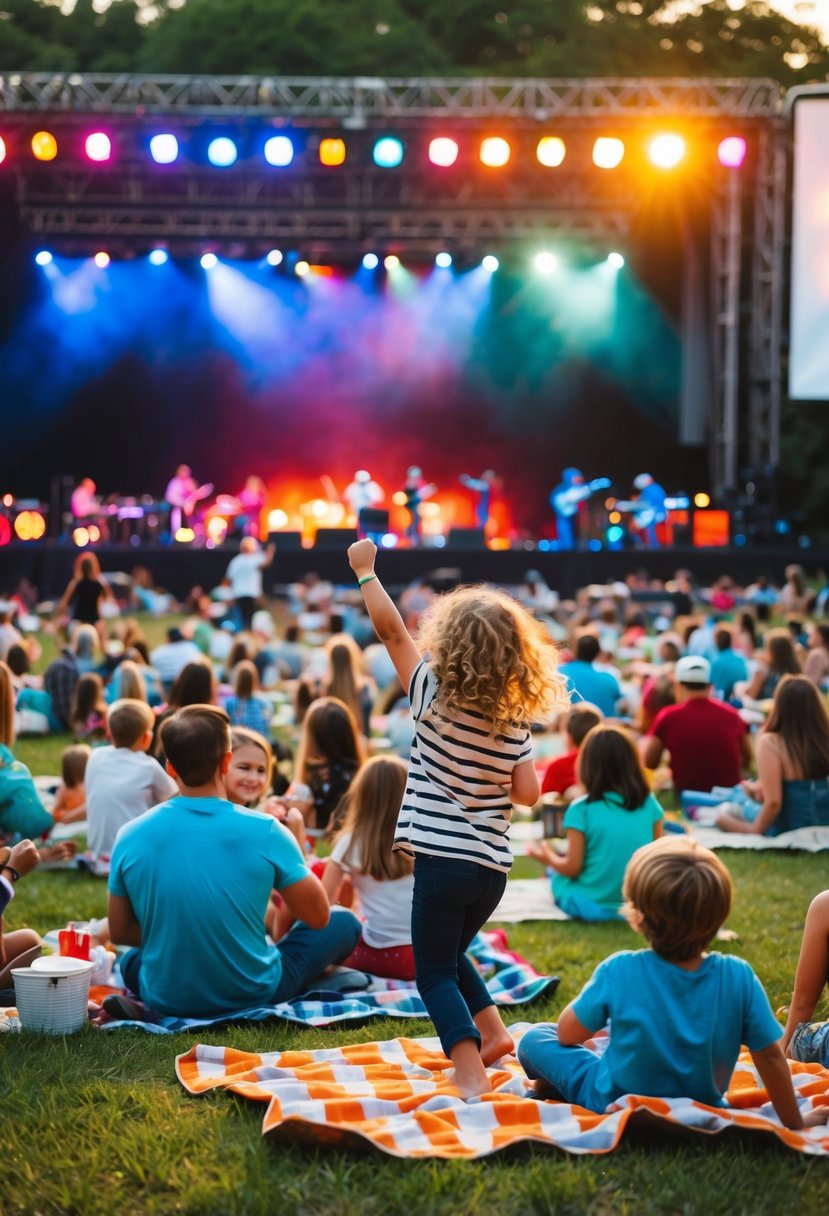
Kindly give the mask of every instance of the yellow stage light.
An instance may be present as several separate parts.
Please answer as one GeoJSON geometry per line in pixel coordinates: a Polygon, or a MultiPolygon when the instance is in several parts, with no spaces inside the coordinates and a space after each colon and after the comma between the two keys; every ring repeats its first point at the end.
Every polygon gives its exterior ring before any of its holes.
{"type": "Polygon", "coordinates": [[[600,137],[595,140],[593,151],[593,162],[596,167],[603,169],[614,169],[622,162],[625,151],[623,140],[613,137],[600,137]]]}
{"type": "Polygon", "coordinates": [[[558,167],[564,161],[566,152],[564,141],[560,137],[546,136],[540,139],[537,146],[537,158],[540,164],[546,167],[558,167]]]}
{"type": "Polygon", "coordinates": [[[701,492],[694,495],[694,506],[700,509],[705,509],[709,507],[711,500],[709,495],[705,492],[701,492]]]}
{"type": "Polygon", "coordinates": [[[54,160],[57,154],[58,145],[55,136],[49,132],[45,131],[38,131],[33,136],[31,142],[31,146],[34,157],[41,161],[50,161],[54,160]]]}
{"type": "Polygon", "coordinates": [[[275,509],[270,511],[267,517],[268,531],[274,531],[284,529],[288,523],[288,516],[284,510],[280,509],[275,509]]]}
{"type": "Polygon", "coordinates": [[[650,142],[648,148],[648,155],[653,165],[661,169],[671,169],[676,167],[684,158],[686,151],[685,141],[680,135],[673,133],[664,133],[654,137],[650,142]]]}
{"type": "Polygon", "coordinates": [[[611,524],[617,524],[621,523],[622,517],[620,512],[614,510],[609,513],[608,519],[611,524]]]}
{"type": "Polygon", "coordinates": [[[188,527],[179,527],[175,534],[175,540],[180,543],[191,543],[195,538],[195,534],[194,530],[188,527]]]}
{"type": "Polygon", "coordinates": [[[72,537],[74,544],[78,547],[84,547],[89,544],[90,538],[87,528],[83,527],[78,527],[73,530],[72,537]]]}
{"type": "Polygon", "coordinates": [[[46,529],[45,519],[39,511],[31,510],[26,510],[17,515],[14,522],[14,531],[18,538],[23,541],[38,540],[44,536],[46,529]]]}
{"type": "Polygon", "coordinates": [[[407,502],[407,494],[403,491],[397,491],[392,496],[392,501],[395,506],[405,506],[407,502]]]}
{"type": "Polygon", "coordinates": [[[346,148],[344,140],[340,138],[326,138],[320,141],[319,152],[320,163],[326,166],[338,166],[344,163],[346,158],[346,148]]]}
{"type": "Polygon", "coordinates": [[[501,137],[487,137],[482,142],[480,150],[480,160],[486,167],[502,167],[508,163],[511,151],[509,143],[501,137]]]}

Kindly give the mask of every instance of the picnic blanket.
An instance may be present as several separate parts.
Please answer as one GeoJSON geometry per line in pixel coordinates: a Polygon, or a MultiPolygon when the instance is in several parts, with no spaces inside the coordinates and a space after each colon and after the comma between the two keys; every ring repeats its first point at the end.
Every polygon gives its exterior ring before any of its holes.
{"type": "MultiPolygon", "coordinates": [[[[359,1026],[373,1019],[429,1018],[414,983],[374,978],[364,991],[343,993],[325,990],[323,979],[315,989],[293,1000],[270,1006],[259,1006],[207,1019],[163,1017],[154,1022],[109,1020],[100,1024],[107,1030],[135,1027],[150,1033],[165,1034],[197,1030],[216,1025],[246,1021],[255,1022],[275,1020],[312,1027],[323,1027],[348,1023],[359,1026]]],[[[525,1006],[553,993],[559,984],[558,977],[542,976],[520,955],[510,950],[504,931],[494,930],[477,934],[468,952],[480,970],[495,1002],[500,1007],[525,1006]]],[[[0,1010],[0,1029],[17,1028],[16,1010],[0,1010]],[[10,1018],[15,1020],[11,1027],[1,1025],[10,1018]]],[[[99,1002],[110,993],[125,990],[115,987],[96,987],[90,991],[91,1000],[99,1002]]]]}
{"type": "Polygon", "coordinates": [[[554,901],[549,877],[544,876],[531,879],[516,879],[508,882],[502,899],[490,918],[492,922],[507,923],[516,923],[539,920],[550,921],[565,921],[571,919],[554,901]]]}
{"type": "Polygon", "coordinates": [[[729,848],[734,849],[769,850],[796,850],[808,852],[817,852],[829,849],[829,827],[806,827],[793,830],[773,837],[744,833],[730,833],[721,831],[717,828],[690,822],[686,825],[689,832],[699,843],[712,850],[729,848]]]}
{"type": "MultiPolygon", "coordinates": [[[[250,1053],[219,1046],[196,1045],[175,1060],[178,1079],[192,1096],[220,1088],[267,1105],[261,1131],[271,1139],[358,1148],[369,1147],[399,1158],[480,1158],[525,1141],[580,1154],[603,1154],[614,1149],[630,1126],[655,1125],[710,1135],[734,1129],[776,1137],[789,1148],[814,1156],[829,1156],[829,1129],[822,1127],[793,1133],[778,1122],[746,1051],[742,1053],[727,1096],[729,1108],[714,1108],[686,1099],[657,1099],[626,1095],[601,1115],[573,1105],[527,1097],[527,1080],[514,1057],[507,1057],[489,1070],[494,1093],[465,1104],[447,1075],[450,1067],[436,1038],[398,1039],[321,1050],[250,1053]]],[[[799,1104],[829,1104],[829,1072],[819,1065],[790,1064],[799,1104]]],[[[529,1028],[526,1022],[509,1027],[516,1041],[529,1028]]],[[[600,1036],[591,1044],[599,1050],[606,1036],[600,1036]]]]}

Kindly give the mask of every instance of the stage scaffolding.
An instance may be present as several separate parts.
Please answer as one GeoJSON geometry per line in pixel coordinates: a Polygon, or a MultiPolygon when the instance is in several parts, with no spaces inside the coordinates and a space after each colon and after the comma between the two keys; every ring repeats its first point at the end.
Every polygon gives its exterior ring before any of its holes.
{"type": "MultiPolygon", "coordinates": [[[[528,139],[549,133],[584,142],[600,133],[625,135],[674,121],[712,143],[728,134],[744,134],[752,149],[743,170],[716,174],[711,185],[709,232],[711,385],[708,424],[711,476],[715,493],[736,489],[741,467],[774,468],[779,453],[786,199],[790,145],[780,85],[767,79],[646,79],[312,78],[96,75],[0,72],[0,121],[5,130],[28,132],[39,117],[57,132],[81,132],[100,119],[113,134],[158,130],[163,115],[186,131],[220,122],[224,131],[298,128],[315,136],[349,131],[353,140],[390,132],[414,138],[444,123],[446,132],[480,132],[497,123],[500,134],[528,139]]],[[[605,252],[626,239],[637,207],[637,188],[630,174],[612,175],[577,166],[570,157],[546,179],[517,165],[486,177],[454,173],[438,177],[430,167],[384,171],[358,158],[330,171],[312,165],[276,172],[265,164],[239,163],[229,172],[190,162],[160,173],[134,141],[105,170],[68,159],[45,165],[20,157],[12,169],[14,198],[31,233],[66,254],[87,254],[104,245],[113,255],[142,253],[160,240],[177,256],[196,256],[209,242],[229,256],[256,256],[269,247],[299,248],[308,259],[353,258],[378,247],[427,257],[446,246],[463,260],[563,235],[605,252]]]]}

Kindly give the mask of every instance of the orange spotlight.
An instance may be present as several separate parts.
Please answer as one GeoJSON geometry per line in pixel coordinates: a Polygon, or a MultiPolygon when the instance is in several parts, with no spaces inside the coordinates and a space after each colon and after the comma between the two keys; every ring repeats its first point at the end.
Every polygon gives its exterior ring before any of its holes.
{"type": "Polygon", "coordinates": [[[480,159],[483,164],[489,167],[502,167],[508,163],[511,151],[509,143],[501,137],[487,137],[482,141],[480,151],[480,159]]]}
{"type": "Polygon", "coordinates": [[[320,141],[319,152],[319,157],[321,165],[330,166],[338,166],[344,163],[346,158],[346,146],[344,140],[340,138],[326,138],[320,141]]]}
{"type": "Polygon", "coordinates": [[[38,131],[32,136],[31,143],[32,153],[37,160],[44,161],[50,161],[54,160],[57,154],[58,147],[56,138],[52,133],[45,131],[38,131]]]}
{"type": "Polygon", "coordinates": [[[26,510],[17,515],[14,522],[14,532],[21,541],[39,540],[44,536],[46,529],[45,519],[39,511],[31,510],[26,510]]]}
{"type": "Polygon", "coordinates": [[[675,168],[683,159],[686,153],[685,140],[679,135],[675,133],[663,133],[653,137],[648,146],[648,156],[655,167],[666,170],[675,168]]]}
{"type": "Polygon", "coordinates": [[[606,169],[616,168],[622,161],[625,151],[623,140],[613,137],[600,137],[595,140],[593,151],[593,163],[597,168],[606,169]]]}
{"type": "Polygon", "coordinates": [[[559,167],[565,158],[566,150],[564,142],[559,136],[545,136],[540,139],[537,146],[537,158],[540,164],[546,167],[559,167]]]}

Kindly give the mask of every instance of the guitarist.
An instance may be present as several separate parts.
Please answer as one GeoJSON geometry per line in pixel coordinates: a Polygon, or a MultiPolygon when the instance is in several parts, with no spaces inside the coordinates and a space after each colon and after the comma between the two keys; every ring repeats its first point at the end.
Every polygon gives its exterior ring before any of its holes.
{"type": "Polygon", "coordinates": [[[575,468],[568,468],[563,471],[562,480],[551,493],[550,499],[556,518],[558,549],[569,551],[576,547],[576,523],[582,506],[595,491],[609,488],[611,483],[608,478],[601,478],[586,482],[582,472],[575,468]]]}
{"type": "Polygon", "coordinates": [[[194,511],[198,502],[209,496],[213,490],[212,482],[199,486],[188,465],[182,464],[177,467],[175,475],[169,482],[165,491],[165,500],[171,507],[170,533],[173,539],[181,526],[189,525],[190,517],[194,511]]]}
{"type": "Polygon", "coordinates": [[[631,512],[633,523],[647,548],[660,548],[660,543],[657,531],[657,525],[664,523],[667,517],[666,492],[649,473],[642,473],[635,477],[633,484],[637,496],[629,503],[617,502],[617,510],[627,510],[631,512]]]}

